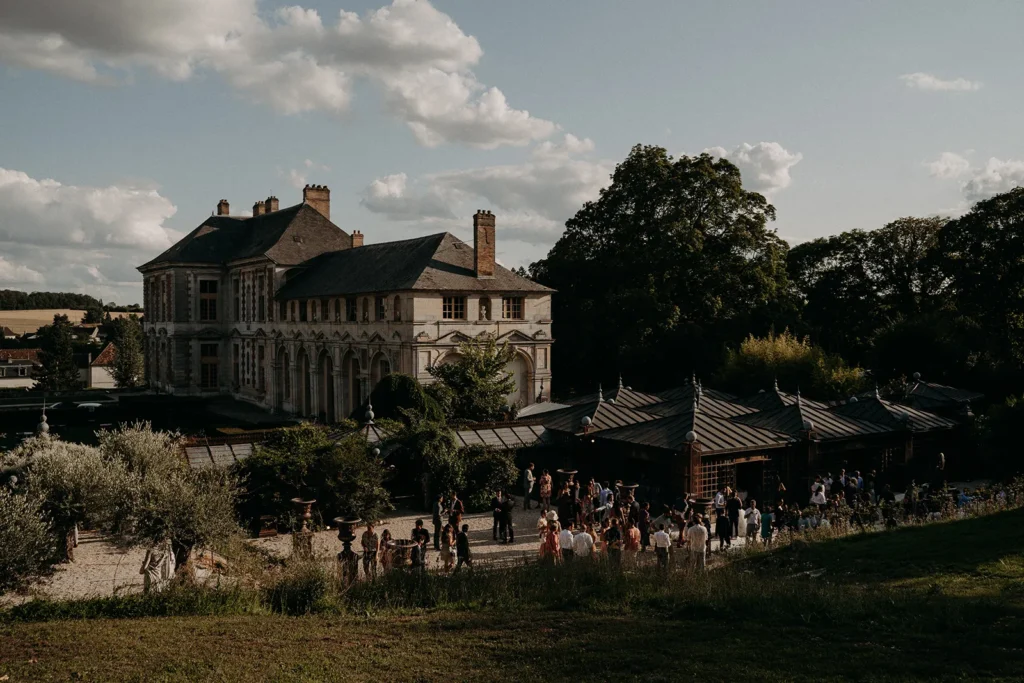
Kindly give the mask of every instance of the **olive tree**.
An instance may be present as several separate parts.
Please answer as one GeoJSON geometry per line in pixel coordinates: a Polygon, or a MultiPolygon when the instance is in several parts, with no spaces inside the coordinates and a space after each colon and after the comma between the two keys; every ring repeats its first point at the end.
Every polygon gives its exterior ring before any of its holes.
{"type": "Polygon", "coordinates": [[[34,579],[47,575],[52,571],[53,565],[59,558],[56,552],[51,524],[43,511],[42,500],[33,495],[20,494],[0,485],[0,571],[0,594],[21,588],[34,579]]]}

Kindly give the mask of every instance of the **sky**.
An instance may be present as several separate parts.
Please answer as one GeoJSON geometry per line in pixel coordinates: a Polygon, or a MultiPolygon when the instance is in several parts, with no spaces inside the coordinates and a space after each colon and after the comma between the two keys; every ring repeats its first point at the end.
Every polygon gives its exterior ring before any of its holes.
{"type": "Polygon", "coordinates": [[[254,202],[275,194],[283,207],[299,203],[305,182],[331,187],[331,219],[345,231],[362,230],[367,244],[446,231],[471,241],[471,215],[481,207],[497,214],[498,261],[512,268],[544,257],[576,210],[608,184],[611,172],[635,144],[657,144],[676,156],[707,151],[737,163],[747,188],[761,192],[777,207],[776,231],[791,244],[856,228],[869,230],[906,215],[958,215],[977,201],[1024,183],[1024,141],[1019,122],[1024,106],[1024,2],[945,2],[864,3],[817,1],[702,3],[681,2],[417,0],[374,2],[306,0],[300,5],[257,0],[37,0],[0,3],[0,288],[84,292],[121,304],[141,301],[141,278],[135,269],[201,223],[225,197],[235,213],[249,212],[254,202]]]}

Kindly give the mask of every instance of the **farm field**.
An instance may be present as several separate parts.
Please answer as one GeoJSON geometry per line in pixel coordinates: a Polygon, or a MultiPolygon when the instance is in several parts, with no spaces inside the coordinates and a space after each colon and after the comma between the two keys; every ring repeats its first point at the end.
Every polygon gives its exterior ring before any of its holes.
{"type": "MultiPolygon", "coordinates": [[[[30,309],[28,310],[0,310],[0,327],[8,327],[18,335],[30,332],[34,332],[40,327],[51,323],[55,315],[67,315],[73,324],[80,323],[86,311],[75,309],[30,309]]],[[[110,312],[113,318],[129,315],[125,312],[110,312]]]]}

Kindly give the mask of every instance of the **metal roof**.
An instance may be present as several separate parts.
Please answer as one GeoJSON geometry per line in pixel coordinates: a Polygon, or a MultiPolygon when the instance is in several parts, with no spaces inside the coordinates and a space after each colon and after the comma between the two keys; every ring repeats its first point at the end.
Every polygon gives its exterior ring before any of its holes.
{"type": "Polygon", "coordinates": [[[242,444],[206,445],[185,446],[184,450],[190,466],[196,468],[211,466],[228,467],[252,455],[254,448],[253,443],[244,443],[242,444]]]}
{"type": "Polygon", "coordinates": [[[895,403],[875,397],[857,399],[856,403],[848,401],[832,409],[832,412],[859,420],[870,420],[886,427],[891,430],[907,428],[914,432],[921,432],[939,429],[949,429],[957,425],[955,421],[926,411],[895,403]]]}
{"type": "Polygon", "coordinates": [[[630,425],[654,420],[657,416],[608,401],[595,401],[576,406],[568,410],[560,411],[552,415],[550,419],[545,421],[544,426],[551,430],[573,434],[582,434],[584,429],[580,421],[585,417],[591,418],[591,424],[588,429],[588,433],[630,425]]]}
{"type": "Polygon", "coordinates": [[[940,384],[918,380],[913,380],[908,385],[906,394],[908,398],[917,401],[922,405],[938,407],[948,407],[966,402],[984,399],[984,394],[969,390],[961,389],[940,384]]]}
{"type": "Polygon", "coordinates": [[[455,434],[462,447],[480,446],[492,448],[512,449],[551,443],[554,436],[541,425],[520,425],[516,426],[470,429],[457,431],[455,434]]]}

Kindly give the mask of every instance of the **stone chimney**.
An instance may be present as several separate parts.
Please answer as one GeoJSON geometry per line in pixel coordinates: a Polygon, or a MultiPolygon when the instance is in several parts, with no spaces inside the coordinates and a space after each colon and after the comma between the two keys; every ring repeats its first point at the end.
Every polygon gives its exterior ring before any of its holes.
{"type": "Polygon", "coordinates": [[[265,204],[265,213],[269,213],[277,211],[279,208],[279,200],[275,196],[271,196],[266,199],[265,204]]]}
{"type": "Polygon", "coordinates": [[[311,185],[307,184],[303,190],[303,203],[307,204],[322,214],[325,218],[330,219],[330,191],[328,187],[321,185],[311,185]]]}
{"type": "Polygon", "coordinates": [[[265,205],[263,201],[256,201],[253,206],[252,214],[254,217],[262,215],[265,213],[265,205]]]}
{"type": "Polygon", "coordinates": [[[355,230],[351,235],[352,243],[352,248],[361,247],[364,243],[364,235],[359,230],[355,230]]]}
{"type": "Polygon", "coordinates": [[[225,199],[221,199],[217,205],[217,215],[222,215],[226,216],[230,214],[229,202],[225,199]]]}
{"type": "Polygon", "coordinates": [[[493,278],[495,271],[495,216],[489,211],[479,210],[474,216],[474,237],[475,269],[477,278],[493,278]]]}

